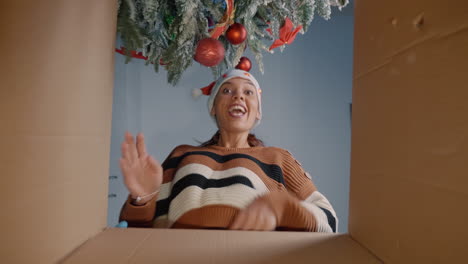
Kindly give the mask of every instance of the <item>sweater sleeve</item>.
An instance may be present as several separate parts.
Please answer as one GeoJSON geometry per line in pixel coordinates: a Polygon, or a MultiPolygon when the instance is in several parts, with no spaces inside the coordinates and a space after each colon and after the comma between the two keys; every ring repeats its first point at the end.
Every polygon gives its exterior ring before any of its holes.
{"type": "Polygon", "coordinates": [[[137,206],[131,203],[132,198],[128,194],[128,197],[122,208],[120,214],[119,221],[127,221],[129,227],[151,227],[156,208],[156,203],[157,195],[150,200],[146,204],[137,206]]]}
{"type": "Polygon", "coordinates": [[[318,191],[310,178],[309,174],[305,172],[300,163],[288,152],[284,150],[282,168],[287,191],[273,191],[262,197],[273,209],[277,218],[278,226],[278,230],[291,230],[319,232],[337,232],[337,228],[338,222],[335,211],[327,199],[318,191]]]}

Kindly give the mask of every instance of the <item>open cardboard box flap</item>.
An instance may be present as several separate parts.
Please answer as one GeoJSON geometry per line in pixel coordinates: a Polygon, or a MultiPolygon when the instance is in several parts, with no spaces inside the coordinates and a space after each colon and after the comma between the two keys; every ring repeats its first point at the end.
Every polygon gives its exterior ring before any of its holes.
{"type": "Polygon", "coordinates": [[[346,234],[330,234],[295,232],[260,232],[242,231],[161,229],[145,229],[131,228],[127,229],[111,228],[102,232],[77,249],[67,258],[62,262],[67,264],[78,263],[214,263],[304,263],[306,259],[318,263],[382,263],[346,234]]]}
{"type": "Polygon", "coordinates": [[[240,263],[244,262],[295,263],[315,262],[327,263],[462,263],[466,258],[468,230],[468,165],[468,2],[463,0],[435,1],[389,1],[355,0],[355,23],[352,140],[349,234],[318,234],[314,233],[139,229],[105,229],[106,221],[109,151],[111,127],[116,7],[116,0],[95,0],[72,1],[47,0],[43,1],[4,1],[0,4],[1,48],[2,52],[0,102],[0,168],[4,181],[0,186],[2,206],[0,261],[4,263],[140,263],[169,262],[240,263]]]}

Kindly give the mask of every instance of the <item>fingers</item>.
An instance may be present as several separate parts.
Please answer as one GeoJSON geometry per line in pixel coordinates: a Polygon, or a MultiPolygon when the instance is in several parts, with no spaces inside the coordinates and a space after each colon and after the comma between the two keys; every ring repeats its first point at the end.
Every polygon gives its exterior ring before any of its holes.
{"type": "Polygon", "coordinates": [[[128,132],[126,132],[124,138],[124,140],[121,145],[121,153],[122,158],[126,160],[131,161],[131,159],[129,149],[128,138],[133,136],[128,132]]]}
{"type": "Polygon", "coordinates": [[[139,133],[136,138],[136,144],[133,136],[128,130],[125,134],[124,138],[124,142],[123,142],[121,147],[122,151],[122,157],[129,161],[130,162],[134,161],[139,158],[146,158],[147,154],[143,133],[139,133]]]}
{"type": "Polygon", "coordinates": [[[276,218],[274,215],[268,214],[262,214],[261,217],[260,221],[258,221],[258,225],[256,230],[268,231],[272,231],[276,229],[276,218]]]}
{"type": "Polygon", "coordinates": [[[258,230],[257,227],[257,225],[259,221],[259,216],[257,212],[248,211],[247,216],[242,227],[241,226],[241,230],[258,230]]]}
{"type": "Polygon", "coordinates": [[[240,211],[229,228],[229,229],[234,230],[243,230],[244,226],[245,228],[245,223],[248,217],[248,215],[245,210],[241,211],[240,211]]]}
{"type": "Polygon", "coordinates": [[[125,134],[125,139],[124,144],[125,142],[127,147],[126,150],[126,159],[130,161],[133,161],[137,159],[138,157],[138,155],[134,139],[132,134],[127,131],[125,134]]]}
{"type": "Polygon", "coordinates": [[[159,162],[152,157],[153,156],[148,155],[147,158],[147,163],[150,167],[151,171],[153,171],[156,178],[155,177],[156,181],[159,187],[162,183],[163,181],[163,169],[159,162]]]}
{"type": "Polygon", "coordinates": [[[138,133],[137,137],[136,144],[138,155],[138,157],[145,158],[147,156],[146,145],[145,147],[144,137],[143,133],[138,133]]]}
{"type": "Polygon", "coordinates": [[[120,158],[119,163],[121,169],[123,173],[122,173],[124,177],[123,176],[124,180],[124,182],[127,186],[128,184],[128,163],[126,159],[122,158],[120,158]]]}
{"type": "Polygon", "coordinates": [[[122,171],[125,171],[127,168],[126,160],[122,158],[120,158],[119,163],[120,167],[122,171]]]}
{"type": "Polygon", "coordinates": [[[253,230],[263,231],[267,230],[266,221],[265,216],[261,214],[257,214],[257,216],[254,223],[253,224],[253,230]]]}
{"type": "Polygon", "coordinates": [[[122,159],[123,159],[129,162],[131,161],[131,159],[129,151],[129,145],[124,141],[123,143],[122,141],[121,148],[121,153],[122,159]]]}
{"type": "Polygon", "coordinates": [[[276,217],[271,209],[265,204],[261,203],[261,201],[257,201],[247,208],[239,212],[235,218],[229,229],[234,230],[249,230],[268,231],[275,230],[277,222],[276,217]]]}

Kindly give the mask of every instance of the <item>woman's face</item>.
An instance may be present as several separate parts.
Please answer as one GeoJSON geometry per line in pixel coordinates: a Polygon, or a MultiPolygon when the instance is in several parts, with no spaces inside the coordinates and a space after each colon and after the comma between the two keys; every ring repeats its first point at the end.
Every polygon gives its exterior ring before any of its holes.
{"type": "Polygon", "coordinates": [[[258,101],[256,89],[253,83],[249,80],[237,77],[228,80],[221,86],[215,99],[211,114],[216,116],[217,123],[219,128],[231,132],[247,132],[252,129],[257,119],[260,119],[260,114],[258,110],[258,101]]]}

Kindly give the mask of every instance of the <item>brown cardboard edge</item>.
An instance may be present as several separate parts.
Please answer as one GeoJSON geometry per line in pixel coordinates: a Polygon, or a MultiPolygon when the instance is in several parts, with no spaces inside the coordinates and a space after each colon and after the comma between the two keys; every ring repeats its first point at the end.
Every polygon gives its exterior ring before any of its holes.
{"type": "MultiPolygon", "coordinates": [[[[107,261],[127,261],[139,263],[151,263],[147,260],[159,255],[162,262],[184,263],[189,260],[184,257],[178,257],[174,252],[178,246],[185,248],[189,245],[188,249],[189,253],[197,252],[201,254],[192,259],[193,263],[220,263],[211,261],[219,261],[223,259],[230,263],[242,262],[247,261],[244,257],[237,258],[241,252],[252,254],[249,243],[245,244],[242,242],[261,234],[254,231],[238,231],[208,230],[198,229],[194,230],[180,229],[131,229],[107,228],[81,245],[61,259],[59,263],[103,263],[107,261]],[[199,245],[192,243],[201,235],[210,239],[205,241],[223,241],[227,236],[230,240],[228,244],[230,249],[216,253],[215,257],[209,255],[209,245],[199,245]],[[128,243],[127,234],[134,239],[130,247],[124,247],[125,251],[117,254],[121,256],[110,255],[107,247],[102,242],[114,236],[112,243],[128,243]],[[161,242],[161,238],[169,234],[185,239],[180,243],[171,239],[157,253],[149,249],[157,242],[161,242]],[[144,241],[149,241],[149,245],[145,245],[144,241]],[[201,246],[202,252],[197,251],[201,246]]],[[[384,263],[378,258],[354,239],[347,233],[332,234],[318,233],[316,237],[309,240],[313,235],[306,232],[286,232],[283,243],[276,240],[281,237],[281,232],[273,232],[259,238],[259,242],[271,239],[278,241],[272,243],[268,242],[266,247],[272,246],[277,249],[283,244],[287,247],[283,251],[269,253],[262,248],[258,248],[260,254],[252,259],[252,263],[282,263],[288,259],[292,263],[303,263],[303,260],[313,259],[314,251],[316,255],[325,249],[329,254],[332,247],[339,251],[343,250],[344,255],[339,257],[334,256],[330,257],[323,256],[317,260],[321,259],[323,263],[384,263]],[[356,259],[342,259],[346,256],[351,257],[359,257],[356,259]]]]}
{"type": "Polygon", "coordinates": [[[69,252],[67,253],[56,261],[55,263],[59,264],[61,263],[65,263],[66,260],[70,258],[76,253],[82,249],[88,242],[94,239],[108,229],[108,227],[105,227],[100,231],[91,236],[79,245],[69,252]]]}
{"type": "Polygon", "coordinates": [[[372,256],[376,259],[382,263],[385,263],[381,258],[370,250],[370,249],[353,237],[351,233],[346,233],[350,239],[366,251],[367,251],[368,254],[372,256]]]}

